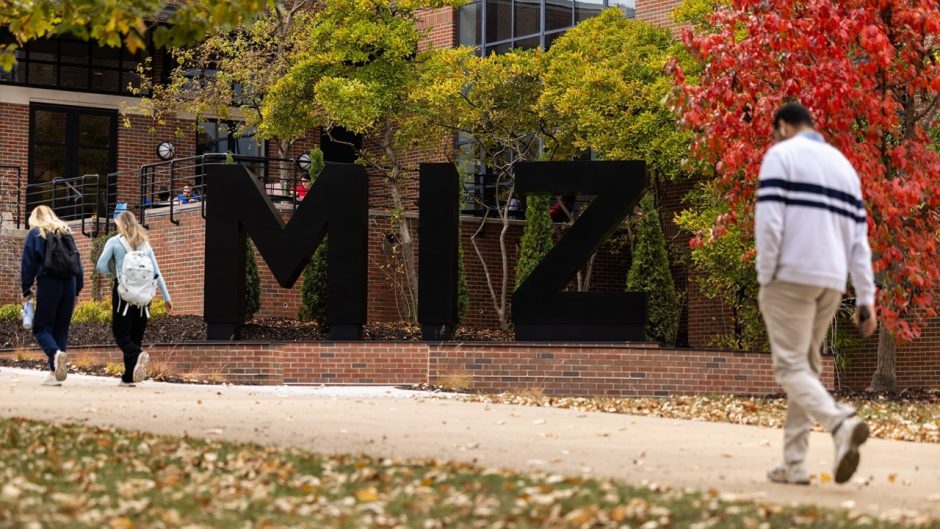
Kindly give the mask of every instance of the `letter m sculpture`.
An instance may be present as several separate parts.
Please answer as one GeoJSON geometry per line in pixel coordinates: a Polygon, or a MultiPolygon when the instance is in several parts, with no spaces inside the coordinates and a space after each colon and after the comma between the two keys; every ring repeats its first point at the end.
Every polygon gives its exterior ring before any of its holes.
{"type": "Polygon", "coordinates": [[[239,328],[245,317],[246,263],[246,235],[250,237],[281,287],[291,288],[325,236],[330,232],[328,257],[327,316],[330,327],[330,340],[360,339],[362,326],[366,320],[368,197],[368,178],[363,168],[355,164],[328,164],[286,225],[257,179],[242,166],[216,164],[207,166],[204,316],[210,341],[240,339],[239,328]]]}

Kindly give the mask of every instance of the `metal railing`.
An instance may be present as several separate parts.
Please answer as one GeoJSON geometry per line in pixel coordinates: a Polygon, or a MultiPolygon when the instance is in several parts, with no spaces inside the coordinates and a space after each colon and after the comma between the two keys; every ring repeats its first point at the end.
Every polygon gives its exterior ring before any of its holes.
{"type": "Polygon", "coordinates": [[[181,224],[176,214],[179,207],[186,204],[199,203],[202,217],[205,218],[205,204],[209,191],[205,179],[207,166],[230,163],[244,166],[255,175],[265,188],[269,197],[276,202],[290,202],[293,212],[298,204],[298,184],[306,173],[298,167],[294,160],[283,158],[274,158],[239,155],[228,155],[224,153],[209,153],[201,155],[175,159],[141,166],[139,178],[139,219],[146,226],[146,216],[149,209],[168,206],[170,222],[176,225],[181,224]],[[191,197],[184,197],[183,190],[188,186],[192,191],[191,197]]]}
{"type": "MultiPolygon", "coordinates": [[[[29,183],[24,188],[26,209],[30,211],[40,205],[50,206],[59,218],[67,222],[81,221],[81,234],[92,237],[111,231],[111,215],[114,210],[117,195],[116,188],[117,174],[113,173],[103,176],[96,174],[90,174],[69,178],[56,177],[49,181],[29,183]]],[[[21,220],[18,214],[17,225],[21,226],[21,220]]]]}

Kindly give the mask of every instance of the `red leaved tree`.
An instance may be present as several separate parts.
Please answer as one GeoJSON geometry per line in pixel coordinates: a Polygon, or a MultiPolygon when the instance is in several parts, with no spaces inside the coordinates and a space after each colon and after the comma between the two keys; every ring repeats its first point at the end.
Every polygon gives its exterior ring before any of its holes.
{"type": "MultiPolygon", "coordinates": [[[[685,33],[683,42],[705,69],[696,80],[687,79],[676,68],[684,122],[696,132],[693,149],[697,159],[714,168],[718,195],[727,205],[725,214],[718,217],[719,225],[692,240],[701,252],[725,234],[740,234],[753,240],[753,216],[757,178],[762,156],[771,143],[773,113],[784,102],[796,99],[812,110],[821,133],[848,157],[859,173],[869,211],[869,228],[879,292],[877,301],[883,324],[879,339],[878,366],[872,381],[872,390],[895,389],[896,343],[918,338],[926,318],[937,316],[934,302],[940,279],[940,256],[938,252],[940,189],[934,181],[940,176],[937,136],[940,86],[940,0],[733,0],[710,15],[709,26],[685,33]]],[[[753,250],[741,258],[753,259],[753,250]]]]}

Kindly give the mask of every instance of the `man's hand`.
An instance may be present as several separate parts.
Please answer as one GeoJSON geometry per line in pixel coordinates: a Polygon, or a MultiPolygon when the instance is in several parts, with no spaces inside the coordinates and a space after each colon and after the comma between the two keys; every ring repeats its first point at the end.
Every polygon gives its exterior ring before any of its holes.
{"type": "Polygon", "coordinates": [[[863,338],[867,338],[873,335],[877,327],[877,319],[875,309],[871,306],[863,305],[856,308],[854,319],[859,331],[863,338]]]}
{"type": "Polygon", "coordinates": [[[173,303],[170,301],[166,301],[165,304],[166,310],[167,308],[167,313],[172,313],[173,309],[173,303]]]}

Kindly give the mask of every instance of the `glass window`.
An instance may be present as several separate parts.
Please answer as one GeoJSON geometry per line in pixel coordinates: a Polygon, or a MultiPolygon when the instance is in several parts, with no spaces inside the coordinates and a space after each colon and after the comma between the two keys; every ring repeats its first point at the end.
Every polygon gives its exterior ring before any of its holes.
{"type": "Polygon", "coordinates": [[[524,39],[516,40],[513,47],[517,49],[536,49],[540,47],[541,43],[541,36],[535,36],[527,38],[524,39]]]}
{"type": "Polygon", "coordinates": [[[58,79],[55,64],[33,63],[28,64],[28,83],[41,86],[56,86],[58,79]]]}
{"type": "Polygon", "coordinates": [[[462,46],[470,46],[475,47],[482,44],[481,34],[482,26],[482,7],[480,3],[473,3],[461,7],[459,11],[459,33],[458,44],[462,46]]]}
{"type": "MultiPolygon", "coordinates": [[[[0,72],[0,83],[13,83],[70,90],[91,91],[115,94],[129,93],[128,84],[139,87],[140,79],[136,71],[138,64],[151,54],[146,50],[136,53],[131,53],[125,49],[107,47],[70,37],[43,38],[29,42],[16,52],[17,61],[12,72],[0,72]]],[[[168,64],[163,57],[167,52],[162,50],[151,74],[160,79],[166,78],[161,65],[168,64]]],[[[14,42],[12,34],[4,28],[0,28],[0,44],[14,42]]]]}
{"type": "Polygon", "coordinates": [[[573,23],[573,4],[572,0],[546,0],[545,9],[545,30],[548,31],[571,27],[573,23]]]}
{"type": "Polygon", "coordinates": [[[262,156],[262,145],[253,137],[254,131],[244,131],[240,136],[235,136],[234,127],[225,122],[205,121],[200,126],[197,138],[196,155],[211,153],[226,153],[230,151],[234,154],[249,156],[262,156]]]}
{"type": "Polygon", "coordinates": [[[541,0],[514,0],[514,37],[518,37],[530,35],[540,32],[541,23],[540,19],[541,15],[541,0]]]}
{"type": "Polygon", "coordinates": [[[512,36],[511,27],[512,17],[512,7],[511,0],[486,0],[486,42],[495,42],[510,39],[512,36]]]}
{"type": "Polygon", "coordinates": [[[619,8],[623,14],[627,18],[636,18],[636,4],[635,0],[608,0],[608,7],[614,7],[619,8]]]}
{"type": "Polygon", "coordinates": [[[63,66],[60,69],[60,86],[64,88],[84,89],[88,89],[88,80],[89,70],[87,67],[77,66],[63,66]]]}
{"type": "Polygon", "coordinates": [[[603,9],[603,0],[579,0],[575,2],[575,21],[576,23],[598,15],[603,9]]]}
{"type": "Polygon", "coordinates": [[[507,42],[502,44],[487,47],[485,53],[487,55],[494,54],[500,54],[508,52],[511,48],[511,42],[507,42]]]}
{"type": "Polygon", "coordinates": [[[88,42],[81,42],[77,41],[63,40],[61,44],[60,52],[61,56],[61,62],[71,64],[88,65],[90,58],[90,46],[88,42]]]}
{"type": "Polygon", "coordinates": [[[553,33],[545,35],[545,50],[551,49],[552,44],[560,37],[566,32],[562,31],[560,32],[553,33]]]}

